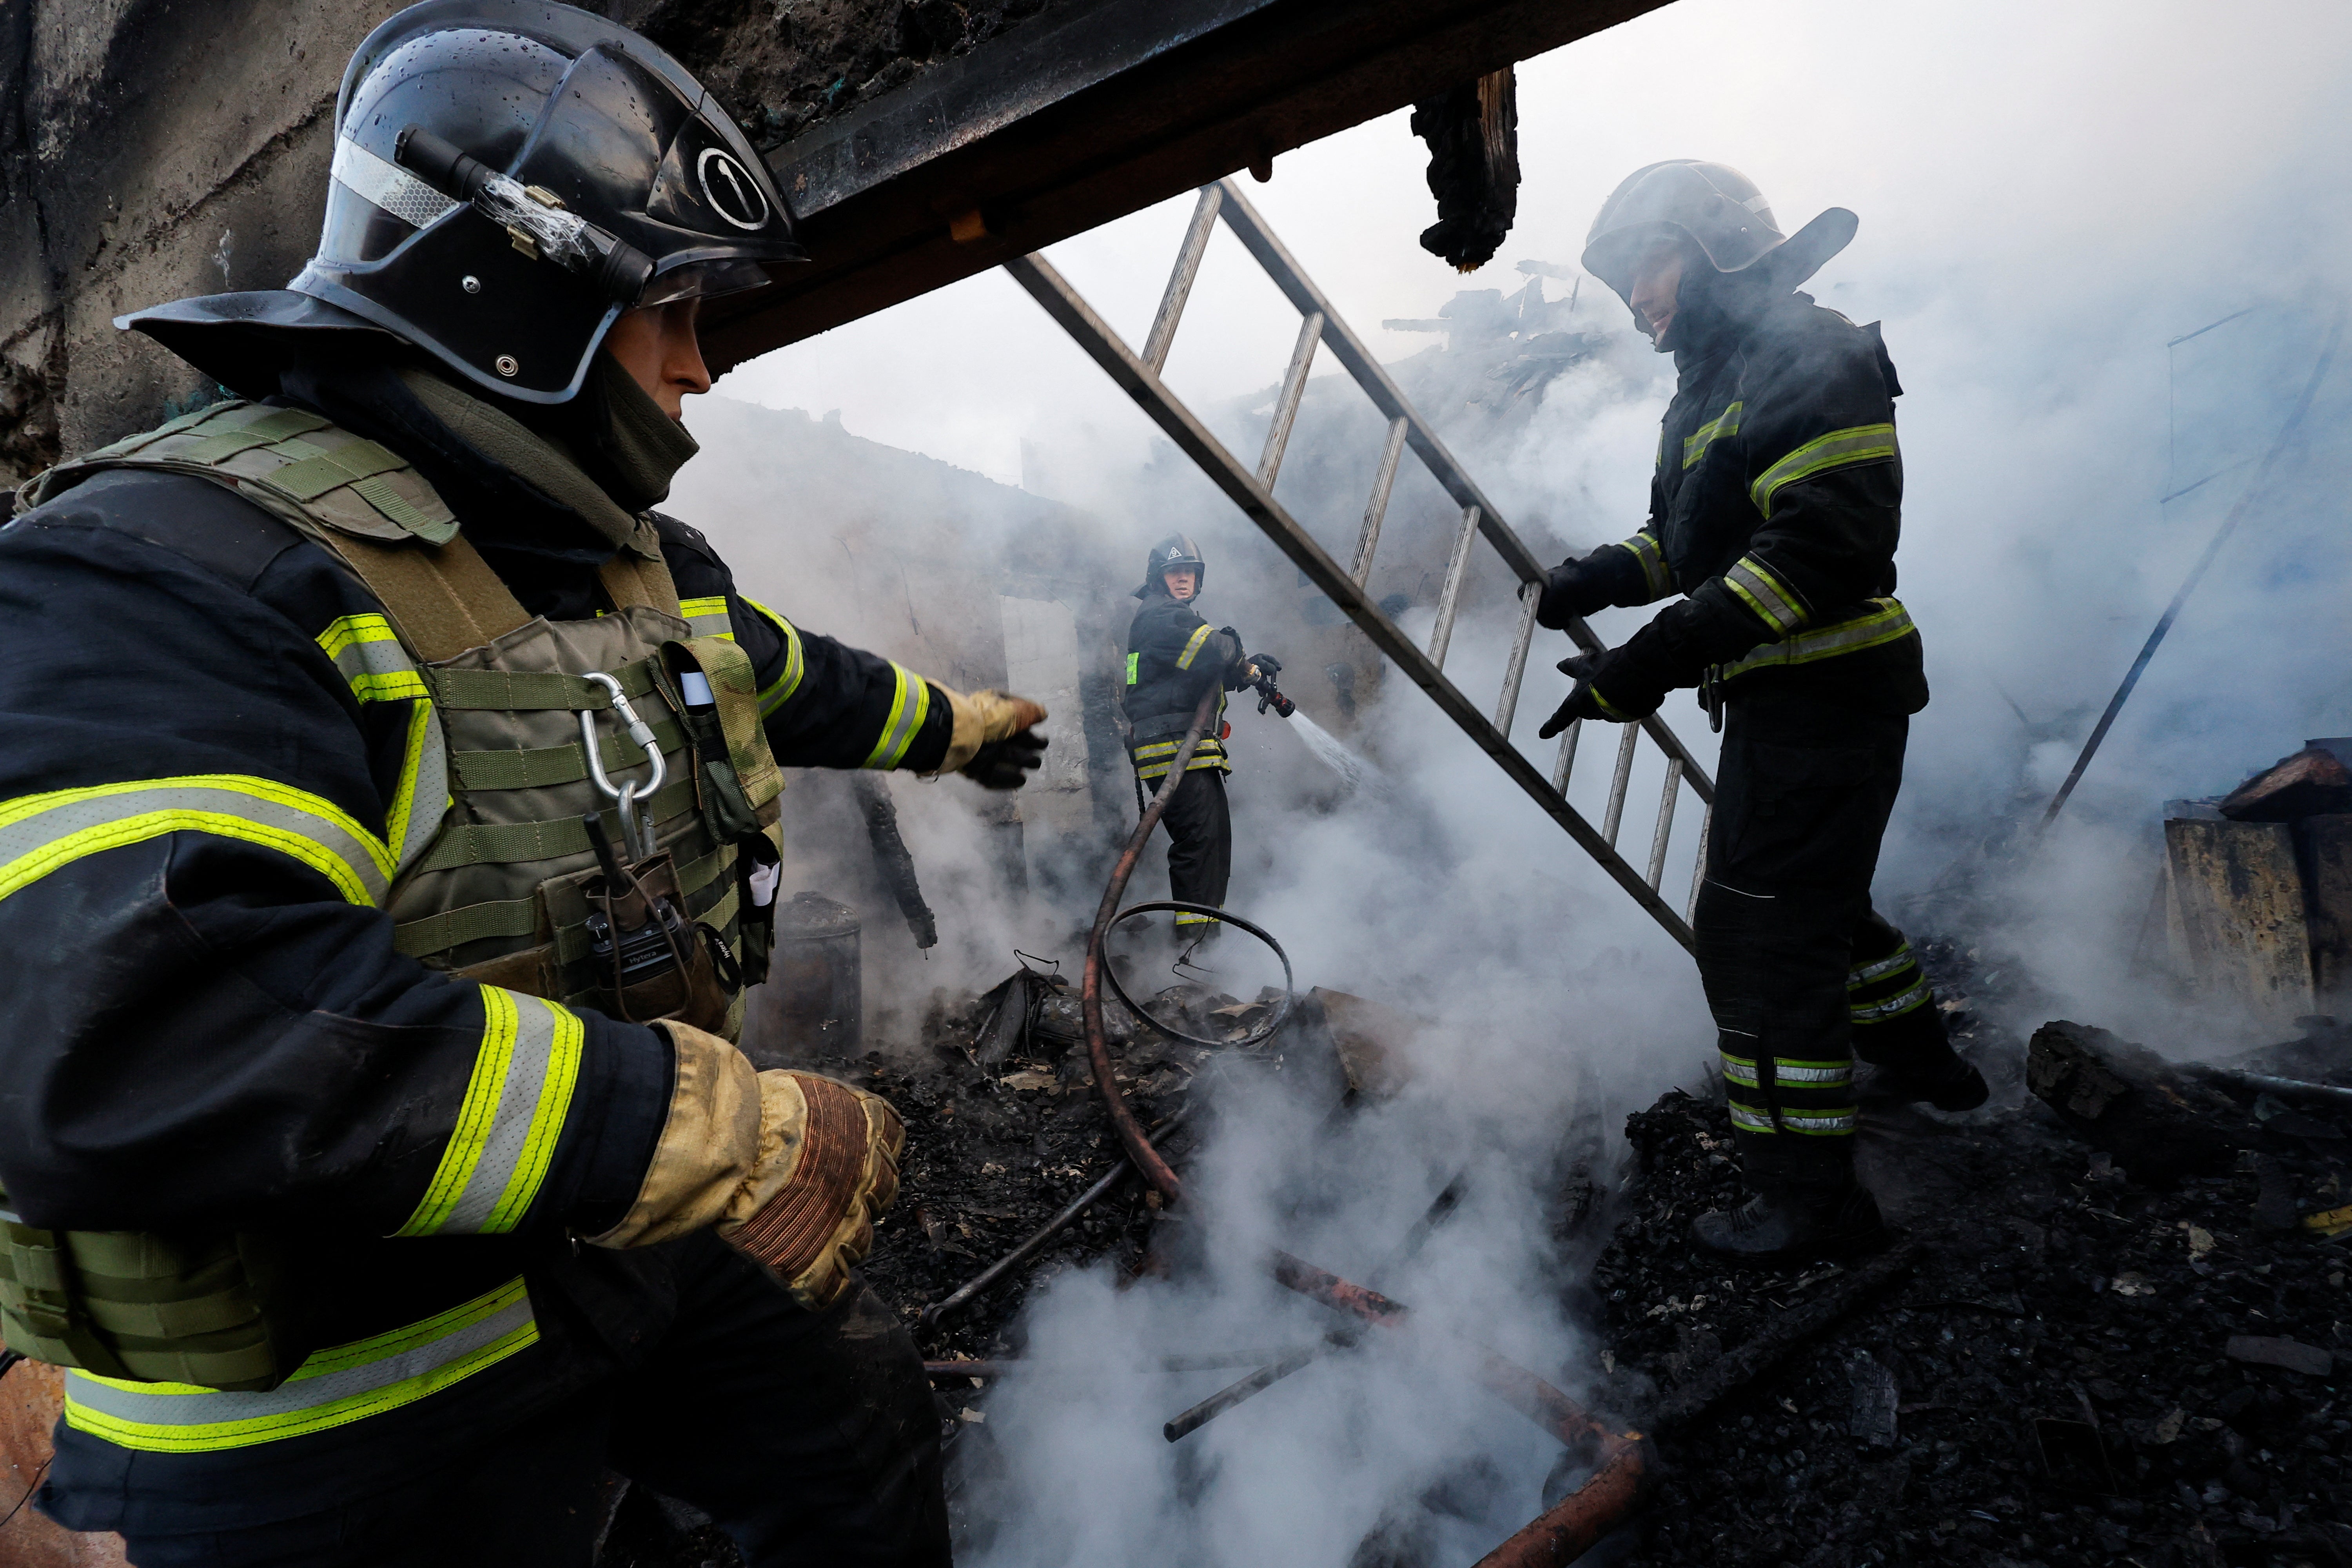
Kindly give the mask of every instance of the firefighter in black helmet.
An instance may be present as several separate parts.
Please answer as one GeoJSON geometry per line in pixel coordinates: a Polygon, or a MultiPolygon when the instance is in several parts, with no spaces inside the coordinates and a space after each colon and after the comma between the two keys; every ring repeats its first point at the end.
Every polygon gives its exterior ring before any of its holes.
{"type": "Polygon", "coordinates": [[[1565,563],[1548,575],[1538,619],[1552,629],[1606,606],[1634,606],[1682,595],[1618,648],[1561,662],[1576,684],[1541,732],[1547,739],[1580,719],[1630,722],[1652,712],[1669,689],[1694,686],[1724,733],[1716,806],[1694,923],[1699,969],[1716,1022],[1736,1142],[1752,1198],[1738,1210],[1698,1216],[1692,1231],[1701,1247],[1737,1260],[1776,1263],[1869,1247],[1884,1233],[1874,1199],[1853,1178],[1854,1057],[1878,1066],[1885,1092],[1958,1111],[1986,1099],[1983,1078],[1950,1048],[1935,999],[1901,933],[1873,911],[1869,891],[1882,835],[1899,787],[1908,718],[1927,701],[1918,633],[1895,594],[1902,479],[1892,400],[1902,391],[1876,325],[1859,327],[1795,289],[1853,237],[1855,216],[1834,207],[1785,237],[1757,186],[1724,164],[1677,160],[1640,169],[1617,187],[1595,222],[1582,262],[1622,298],[1660,352],[1675,354],[1679,382],[1664,418],[1648,521],[1629,539],[1565,563]]]}
{"type": "MultiPolygon", "coordinates": [[[[1203,693],[1214,687],[1234,692],[1279,672],[1279,662],[1268,656],[1247,656],[1234,628],[1213,629],[1193,608],[1205,581],[1205,564],[1197,545],[1187,536],[1172,535],[1150,548],[1129,637],[1124,688],[1130,751],[1139,780],[1155,792],[1166,787],[1167,775],[1203,693]]],[[[1230,733],[1221,697],[1215,718],[1171,796],[1161,820],[1170,836],[1169,868],[1173,900],[1222,908],[1227,889],[1232,860],[1231,820],[1223,777],[1231,768],[1223,742],[1230,733]]],[[[1174,918],[1179,938],[1213,938],[1220,928],[1213,915],[1181,910],[1174,918]]]]}
{"type": "Polygon", "coordinates": [[[732,1043],[772,936],[780,874],[779,764],[947,772],[1009,788],[1039,761],[1034,703],[948,687],[799,626],[744,596],[706,538],[652,510],[693,450],[680,401],[709,387],[694,329],[700,300],[761,284],[801,254],[782,194],[728,116],[668,55],[607,19],[547,0],[435,0],[394,15],[362,43],[342,82],[320,251],[289,289],[180,301],[125,320],[238,395],[39,475],[0,541],[0,1338],[65,1370],[65,1411],[38,1506],[74,1530],[121,1531],[137,1564],[586,1564],[614,1500],[610,1473],[711,1514],[751,1563],[939,1568],[950,1558],[936,1411],[912,1339],[853,1272],[895,1192],[903,1127],[880,1098],[814,1074],[756,1070],[732,1043]]]}

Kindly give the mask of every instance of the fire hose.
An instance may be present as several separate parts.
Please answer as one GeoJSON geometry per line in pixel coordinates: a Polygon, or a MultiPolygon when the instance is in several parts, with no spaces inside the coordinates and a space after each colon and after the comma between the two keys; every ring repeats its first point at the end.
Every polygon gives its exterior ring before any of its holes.
{"type": "MultiPolygon", "coordinates": [[[[1575,1560],[1628,1516],[1640,1500],[1647,1479],[1647,1441],[1640,1433],[1612,1431],[1563,1392],[1492,1352],[1480,1352],[1479,1384],[1555,1436],[1570,1450],[1591,1452],[1596,1468],[1586,1482],[1480,1560],[1475,1568],[1558,1568],[1575,1560]]],[[[1104,1028],[1102,1004],[1106,936],[1122,916],[1118,906],[1145,846],[1217,710],[1219,692],[1213,686],[1202,698],[1168,770],[1111,872],[1086,950],[1081,989],[1082,1018],[1090,1067],[1105,1109],[1133,1165],[1170,1205],[1182,1198],[1182,1184],[1145,1132],[1117,1085],[1104,1028]]],[[[1404,1305],[1277,1249],[1269,1253],[1269,1268],[1277,1282],[1337,1311],[1382,1328],[1402,1329],[1412,1316],[1404,1305]]]]}

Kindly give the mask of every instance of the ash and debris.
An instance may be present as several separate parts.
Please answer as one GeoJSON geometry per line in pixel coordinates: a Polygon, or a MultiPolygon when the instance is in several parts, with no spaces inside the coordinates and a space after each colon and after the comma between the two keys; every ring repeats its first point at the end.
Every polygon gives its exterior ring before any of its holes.
{"type": "MultiPolygon", "coordinates": [[[[1624,1560],[1657,1563],[1851,1565],[1918,1562],[2004,1568],[2116,1563],[2146,1568],[2352,1563],[2352,1497],[2345,1475],[2352,1406],[2340,1391],[2352,1339],[2347,1234],[2305,1222],[2352,1200],[2352,1108],[2290,1110],[2250,1092],[2236,1097],[2263,1138],[2225,1167],[2159,1186],[2140,1184],[2022,1089],[2027,1047],[1949,1004],[1957,1039],[1995,1079],[1988,1107],[1957,1118],[1865,1101],[1857,1159],[1913,1258],[1875,1290],[1857,1289],[1870,1259],[1780,1272],[1725,1270],[1693,1254],[1685,1238],[1692,1216],[1739,1200],[1727,1112],[1677,1089],[1629,1119],[1622,1218],[1582,1288],[1608,1351],[1595,1403],[1629,1417],[1676,1406],[1676,1393],[1732,1381],[1722,1395],[1660,1436],[1664,1477],[1624,1560]],[[1742,1384],[1719,1375],[1728,1358],[1842,1289],[1853,1299],[1834,1321],[1742,1384]]],[[[2236,1066],[2341,1080],[2352,1060],[2325,1029],[2236,1066]]],[[[1923,943],[1931,968],[1947,970],[1965,955],[1923,943]]]]}

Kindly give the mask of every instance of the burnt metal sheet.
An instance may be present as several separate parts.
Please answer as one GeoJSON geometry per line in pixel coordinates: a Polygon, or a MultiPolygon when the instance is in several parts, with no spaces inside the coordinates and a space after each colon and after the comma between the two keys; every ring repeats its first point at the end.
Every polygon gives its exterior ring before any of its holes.
{"type": "MultiPolygon", "coordinates": [[[[705,320],[705,348],[715,371],[1005,262],[1322,137],[1653,9],[1664,0],[1099,0],[1033,20],[783,145],[769,160],[801,218],[815,262],[783,274],[776,287],[713,305],[705,320]]],[[[1399,201],[1425,200],[1417,187],[1396,193],[1399,201]]]]}

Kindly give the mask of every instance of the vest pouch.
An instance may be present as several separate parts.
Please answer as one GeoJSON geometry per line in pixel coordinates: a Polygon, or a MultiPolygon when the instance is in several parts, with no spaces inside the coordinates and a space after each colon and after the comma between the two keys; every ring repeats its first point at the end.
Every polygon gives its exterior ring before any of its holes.
{"type": "Polygon", "coordinates": [[[767,978],[772,949],[782,874],[781,828],[773,824],[738,843],[737,868],[740,891],[738,922],[743,985],[760,984],[767,978]]]}
{"type": "Polygon", "coordinates": [[[269,1238],[248,1233],[189,1237],[135,1232],[55,1231],[28,1226],[11,1215],[0,1220],[0,1339],[32,1359],[131,1381],[179,1383],[240,1392],[277,1388],[309,1353],[289,1309],[288,1274],[281,1248],[269,1238]]]}
{"type": "Polygon", "coordinates": [[[746,840],[777,821],[782,781],[766,738],[760,712],[756,673],[748,656],[730,637],[715,636],[664,643],[660,668],[665,695],[680,716],[697,758],[697,799],[711,834],[721,842],[746,840]]]}
{"type": "Polygon", "coordinates": [[[688,919],[673,858],[666,852],[629,866],[635,889],[612,887],[602,875],[582,889],[590,907],[584,921],[601,1006],[613,1016],[635,1023],[671,1018],[723,1037],[740,983],[740,971],[709,927],[688,919]]]}

